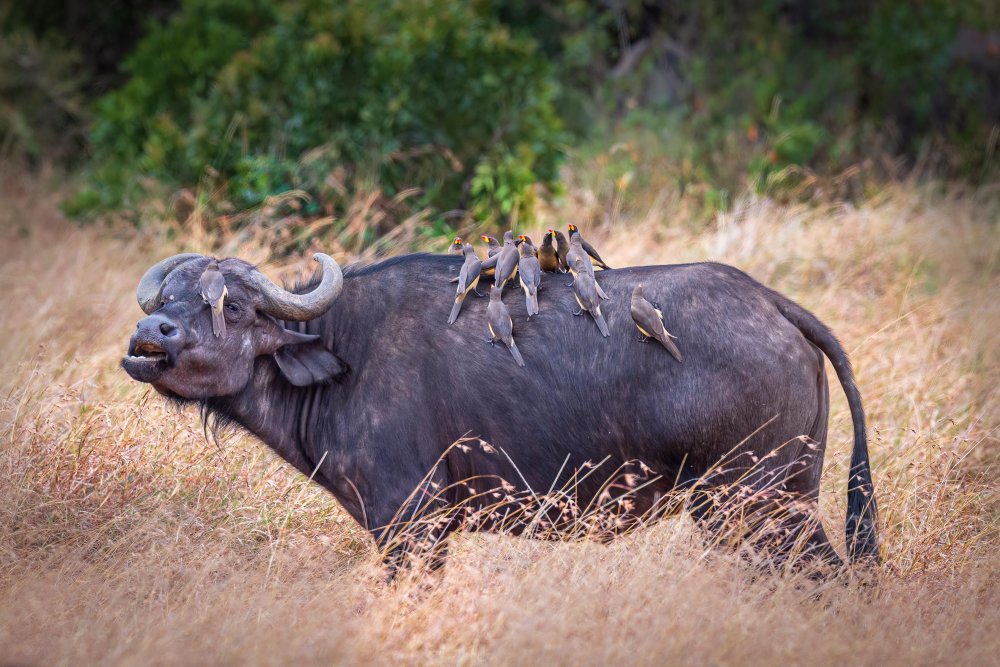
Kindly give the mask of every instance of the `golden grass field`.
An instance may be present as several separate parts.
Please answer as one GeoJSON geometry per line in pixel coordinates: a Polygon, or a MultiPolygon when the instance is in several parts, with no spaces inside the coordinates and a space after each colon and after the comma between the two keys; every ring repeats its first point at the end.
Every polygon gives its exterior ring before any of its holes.
{"type": "MultiPolygon", "coordinates": [[[[705,228],[693,222],[684,198],[663,191],[646,203],[628,197],[627,184],[573,182],[559,209],[542,209],[540,227],[571,219],[593,221],[590,237],[612,265],[671,263],[711,259],[731,263],[801,302],[834,329],[853,358],[868,414],[884,564],[864,585],[849,577],[817,584],[797,575],[756,576],[738,555],[707,546],[688,518],[669,519],[610,544],[545,542],[501,536],[458,536],[445,569],[384,584],[374,546],[332,499],[250,437],[232,431],[211,442],[193,409],[179,412],[117,368],[140,312],[132,295],[138,279],[151,262],[179,249],[209,250],[200,226],[169,225],[156,232],[100,224],[81,228],[61,218],[48,180],[7,175],[0,196],[0,665],[142,664],[633,664],[1000,665],[1000,521],[997,467],[1000,457],[1000,192],[899,182],[860,204],[783,205],[748,196],[705,228]]],[[[834,389],[831,436],[821,501],[824,524],[842,554],[850,420],[841,391],[834,389]]],[[[226,247],[252,260],[265,259],[267,250],[246,240],[226,247]]]]}

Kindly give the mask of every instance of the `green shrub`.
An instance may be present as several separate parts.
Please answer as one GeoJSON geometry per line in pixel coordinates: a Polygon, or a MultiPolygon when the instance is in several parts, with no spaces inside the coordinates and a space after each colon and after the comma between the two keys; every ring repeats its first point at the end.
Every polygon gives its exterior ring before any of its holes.
{"type": "Polygon", "coordinates": [[[445,0],[301,1],[188,0],[169,22],[151,30],[127,62],[130,82],[101,100],[92,137],[100,168],[95,186],[105,207],[125,205],[142,195],[136,173],[179,185],[193,185],[208,178],[238,208],[254,206],[273,194],[293,188],[303,189],[319,201],[348,197],[354,188],[376,183],[389,197],[413,185],[424,191],[417,204],[442,209],[481,204],[505,188],[512,200],[524,195],[531,183],[555,178],[562,130],[551,103],[556,91],[552,71],[531,39],[515,36],[477,3],[456,3],[445,0]],[[472,186],[478,175],[489,172],[497,183],[491,191],[472,186]],[[324,185],[333,169],[341,169],[342,190],[324,185]]]}

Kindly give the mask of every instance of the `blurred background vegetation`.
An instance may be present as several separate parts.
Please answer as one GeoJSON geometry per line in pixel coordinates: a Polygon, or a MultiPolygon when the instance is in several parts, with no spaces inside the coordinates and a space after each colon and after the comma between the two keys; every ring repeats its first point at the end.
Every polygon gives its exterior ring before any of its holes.
{"type": "Polygon", "coordinates": [[[18,166],[58,165],[75,185],[62,209],[81,220],[113,215],[146,224],[158,219],[198,215],[230,229],[266,217],[292,227],[343,234],[351,209],[377,210],[380,227],[351,232],[372,238],[407,220],[418,220],[421,234],[434,237],[478,225],[505,226],[532,219],[540,201],[557,202],[565,191],[568,169],[597,165],[616,188],[670,188],[702,209],[706,220],[746,192],[781,199],[858,198],[903,173],[981,183],[996,180],[1000,105],[1000,5],[994,0],[904,0],[643,2],[639,0],[483,0],[464,2],[438,0],[119,0],[103,3],[68,0],[18,0],[0,11],[0,158],[18,166]]]}

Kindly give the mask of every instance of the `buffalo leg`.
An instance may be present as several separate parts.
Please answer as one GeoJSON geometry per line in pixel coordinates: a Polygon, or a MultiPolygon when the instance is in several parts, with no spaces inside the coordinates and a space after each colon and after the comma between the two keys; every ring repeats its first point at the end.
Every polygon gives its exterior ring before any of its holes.
{"type": "Polygon", "coordinates": [[[401,570],[410,569],[416,566],[436,570],[446,561],[448,536],[459,526],[461,517],[452,502],[454,493],[448,486],[448,478],[443,469],[438,468],[423,481],[416,491],[407,498],[393,516],[380,522],[381,527],[374,529],[372,533],[381,552],[388,579],[393,580],[401,570]]]}
{"type": "Polygon", "coordinates": [[[838,567],[843,563],[830,544],[818,516],[818,506],[814,499],[778,489],[757,490],[745,487],[736,487],[723,490],[705,490],[693,494],[689,508],[697,523],[705,530],[714,543],[730,547],[750,546],[756,556],[763,557],[764,563],[779,567],[788,564],[798,569],[824,565],[838,567]]]}

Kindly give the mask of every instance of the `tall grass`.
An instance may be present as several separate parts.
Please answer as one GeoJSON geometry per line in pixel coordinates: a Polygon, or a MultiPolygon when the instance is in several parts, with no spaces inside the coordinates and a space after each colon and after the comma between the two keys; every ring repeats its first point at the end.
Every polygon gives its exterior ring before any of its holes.
{"type": "MultiPolygon", "coordinates": [[[[685,516],[669,518],[612,542],[534,540],[484,535],[459,536],[444,570],[383,584],[377,550],[334,501],[248,436],[230,432],[217,443],[205,436],[194,413],[168,408],[154,392],[129,380],[116,366],[139,313],[132,294],[141,271],[184,239],[187,248],[211,250],[218,237],[191,234],[197,218],[172,229],[77,228],[61,219],[43,179],[7,178],[0,208],[0,587],[0,661],[29,664],[307,663],[400,662],[410,664],[634,663],[995,664],[1000,653],[1000,570],[996,465],[1000,457],[1000,238],[997,193],[898,182],[858,205],[783,205],[747,196],[704,228],[686,198],[669,189],[631,192],[628,181],[605,179],[595,170],[574,175],[567,197],[542,215],[539,227],[576,220],[612,266],[714,259],[731,263],[804,304],[831,325],[852,355],[868,414],[885,564],[870,581],[812,582],[799,575],[759,576],[740,556],[708,544],[685,516]]],[[[821,495],[821,517],[841,553],[851,419],[841,393],[834,389],[831,433],[821,495]]],[[[267,257],[258,237],[224,237],[224,250],[259,262],[267,257]]]]}

